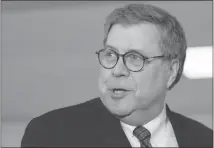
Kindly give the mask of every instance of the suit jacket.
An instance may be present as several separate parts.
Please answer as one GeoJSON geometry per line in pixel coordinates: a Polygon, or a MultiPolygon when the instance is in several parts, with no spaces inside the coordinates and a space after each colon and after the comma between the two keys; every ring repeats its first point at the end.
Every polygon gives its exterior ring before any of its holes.
{"type": "MultiPolygon", "coordinates": [[[[58,109],[47,113],[31,120],[26,129],[23,137],[21,143],[21,147],[71,147],[84,146],[101,147],[105,146],[122,147],[131,147],[131,146],[120,124],[119,120],[114,117],[104,106],[99,98],[97,98],[74,106],[58,109]]],[[[183,116],[170,110],[168,106],[166,106],[167,110],[167,115],[172,125],[179,147],[212,147],[213,136],[213,131],[202,124],[189,118],[183,116]]]]}

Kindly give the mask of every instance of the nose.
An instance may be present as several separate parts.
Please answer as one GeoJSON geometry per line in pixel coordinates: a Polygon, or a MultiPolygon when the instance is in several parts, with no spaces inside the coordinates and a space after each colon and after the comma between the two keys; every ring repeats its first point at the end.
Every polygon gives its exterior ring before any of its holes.
{"type": "Polygon", "coordinates": [[[129,77],[130,73],[129,71],[124,64],[123,60],[121,59],[123,58],[119,58],[119,59],[116,65],[112,70],[112,75],[115,77],[129,77]]]}

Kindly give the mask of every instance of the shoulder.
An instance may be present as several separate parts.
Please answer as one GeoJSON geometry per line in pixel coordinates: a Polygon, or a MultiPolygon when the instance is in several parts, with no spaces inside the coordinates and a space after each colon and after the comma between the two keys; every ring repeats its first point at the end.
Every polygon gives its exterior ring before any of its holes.
{"type": "Polygon", "coordinates": [[[33,121],[39,121],[47,124],[49,123],[54,124],[58,124],[63,123],[65,126],[66,122],[68,124],[74,124],[75,122],[80,123],[80,122],[85,120],[90,121],[88,120],[89,116],[91,118],[96,117],[96,114],[98,114],[98,111],[101,105],[100,99],[99,98],[95,98],[95,99],[90,100],[82,103],[71,106],[53,110],[33,119],[33,121]]]}
{"type": "Polygon", "coordinates": [[[172,113],[177,119],[182,126],[188,127],[193,130],[197,129],[198,133],[199,131],[203,133],[205,132],[206,133],[211,133],[212,131],[213,130],[209,128],[200,122],[197,121],[188,117],[175,112],[172,112],[172,113]]]}
{"type": "Polygon", "coordinates": [[[171,122],[174,127],[174,129],[181,130],[178,132],[182,135],[181,136],[189,137],[189,142],[192,141],[197,147],[197,145],[208,146],[212,146],[213,136],[213,130],[209,128],[203,124],[186,116],[180,114],[172,111],[170,113],[171,122]]]}
{"type": "Polygon", "coordinates": [[[91,133],[93,130],[93,128],[96,128],[97,121],[95,120],[98,120],[100,115],[99,112],[103,112],[101,110],[102,105],[100,99],[96,98],[89,101],[79,104],[68,107],[57,109],[46,113],[31,120],[28,124],[26,128],[21,142],[21,146],[23,147],[42,146],[42,147],[47,146],[65,145],[69,143],[70,144],[75,144],[75,141],[78,145],[80,143],[79,139],[81,139],[82,135],[80,131],[79,130],[86,131],[84,132],[91,133]],[[74,140],[71,143],[70,139],[74,140]]]}

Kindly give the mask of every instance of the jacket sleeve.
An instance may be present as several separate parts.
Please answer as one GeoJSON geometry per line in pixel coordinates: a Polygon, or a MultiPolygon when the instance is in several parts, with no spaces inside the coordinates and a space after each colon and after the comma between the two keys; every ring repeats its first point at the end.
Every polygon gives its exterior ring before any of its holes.
{"type": "Polygon", "coordinates": [[[48,146],[49,140],[50,136],[49,138],[50,133],[48,131],[47,125],[46,127],[45,124],[37,118],[35,118],[29,122],[26,128],[23,136],[21,142],[21,147],[43,147],[48,146]]]}

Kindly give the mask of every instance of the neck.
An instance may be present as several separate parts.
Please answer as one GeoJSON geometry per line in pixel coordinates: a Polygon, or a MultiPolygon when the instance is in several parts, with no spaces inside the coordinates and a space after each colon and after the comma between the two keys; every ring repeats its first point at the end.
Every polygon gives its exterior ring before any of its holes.
{"type": "Polygon", "coordinates": [[[147,109],[139,109],[135,111],[131,114],[130,115],[123,118],[120,118],[121,121],[127,124],[134,126],[143,125],[147,123],[157,117],[162,111],[164,107],[165,103],[164,101],[164,103],[156,104],[152,106],[151,106],[147,109]]]}

